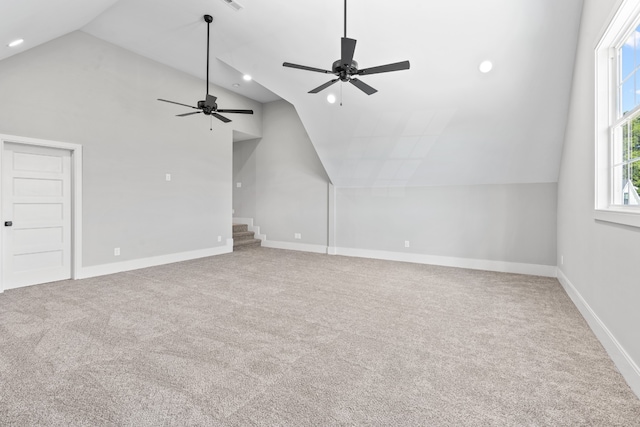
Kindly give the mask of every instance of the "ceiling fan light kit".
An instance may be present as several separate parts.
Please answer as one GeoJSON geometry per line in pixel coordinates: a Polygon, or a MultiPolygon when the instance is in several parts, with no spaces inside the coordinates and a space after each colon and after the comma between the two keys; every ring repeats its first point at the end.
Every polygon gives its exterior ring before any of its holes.
{"type": "Polygon", "coordinates": [[[205,100],[197,101],[197,107],[160,98],[157,100],[199,110],[199,111],[178,114],[177,117],[183,117],[191,115],[203,113],[203,114],[215,117],[225,123],[231,122],[231,120],[218,113],[249,114],[253,114],[253,110],[233,109],[218,109],[218,106],[216,102],[217,97],[209,94],[209,61],[210,25],[213,20],[212,15],[204,15],[203,19],[207,24],[207,45],[206,92],[205,100]]]}
{"type": "Polygon", "coordinates": [[[282,63],[284,67],[292,68],[328,74],[334,74],[337,78],[331,80],[309,91],[308,93],[317,93],[329,87],[339,81],[350,83],[368,95],[374,94],[378,91],[367,84],[356,78],[356,76],[361,76],[409,69],[410,65],[409,61],[404,61],[358,70],[358,64],[353,58],[357,41],[358,40],[347,38],[347,0],[344,0],[344,37],[341,38],[341,58],[335,61],[332,65],[331,70],[328,70],[286,62],[282,63]]]}

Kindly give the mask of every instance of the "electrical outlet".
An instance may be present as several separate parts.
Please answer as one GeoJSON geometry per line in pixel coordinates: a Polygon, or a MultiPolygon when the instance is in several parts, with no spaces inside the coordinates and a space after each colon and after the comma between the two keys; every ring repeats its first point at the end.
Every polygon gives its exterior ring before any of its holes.
{"type": "Polygon", "coordinates": [[[114,248],[114,256],[120,256],[120,248],[114,248]]]}
{"type": "Polygon", "coordinates": [[[165,180],[167,181],[171,181],[171,174],[167,173],[166,175],[165,173],[165,180]]]}
{"type": "Polygon", "coordinates": [[[410,241],[405,241],[404,244],[405,248],[409,248],[410,246],[410,241]]]}
{"type": "Polygon", "coordinates": [[[236,184],[237,188],[241,188],[242,186],[242,184],[243,183],[239,182],[236,184]]]}
{"type": "Polygon", "coordinates": [[[222,236],[218,236],[218,240],[216,241],[221,242],[222,240],[222,236]]]}
{"type": "Polygon", "coordinates": [[[295,233],[294,236],[295,239],[301,239],[301,233],[295,233]]]}

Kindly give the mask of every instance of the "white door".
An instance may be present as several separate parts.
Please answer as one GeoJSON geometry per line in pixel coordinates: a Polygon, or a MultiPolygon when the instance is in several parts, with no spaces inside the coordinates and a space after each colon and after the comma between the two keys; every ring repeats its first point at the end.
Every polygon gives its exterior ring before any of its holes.
{"type": "Polygon", "coordinates": [[[3,148],[2,181],[2,215],[3,251],[2,269],[4,289],[8,289],[71,278],[71,179],[70,166],[71,152],[67,150],[41,147],[28,145],[5,143],[3,148]]]}

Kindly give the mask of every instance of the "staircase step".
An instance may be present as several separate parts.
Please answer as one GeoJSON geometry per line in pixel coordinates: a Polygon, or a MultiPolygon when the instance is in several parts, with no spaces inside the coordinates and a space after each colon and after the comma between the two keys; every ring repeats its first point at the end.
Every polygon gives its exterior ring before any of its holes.
{"type": "Polygon", "coordinates": [[[252,231],[245,231],[241,232],[235,232],[233,233],[233,237],[234,241],[238,240],[242,241],[243,240],[247,240],[254,239],[255,233],[252,231]]]}
{"type": "Polygon", "coordinates": [[[232,225],[233,229],[233,233],[240,232],[247,232],[248,230],[248,225],[246,224],[234,224],[232,225]]]}
{"type": "Polygon", "coordinates": [[[261,245],[261,240],[259,239],[245,239],[247,240],[242,240],[238,241],[234,240],[234,250],[236,249],[240,249],[256,247],[260,247],[261,245]]]}

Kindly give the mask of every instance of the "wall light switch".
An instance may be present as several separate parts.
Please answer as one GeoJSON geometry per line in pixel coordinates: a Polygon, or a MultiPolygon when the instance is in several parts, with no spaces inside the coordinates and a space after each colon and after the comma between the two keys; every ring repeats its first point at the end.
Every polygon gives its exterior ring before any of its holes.
{"type": "Polygon", "coordinates": [[[410,241],[405,241],[404,244],[405,244],[405,248],[409,248],[410,246],[410,241]]]}
{"type": "Polygon", "coordinates": [[[167,173],[165,176],[165,180],[167,181],[171,181],[171,174],[167,173]]]}
{"type": "Polygon", "coordinates": [[[120,256],[120,248],[114,248],[114,256],[120,256]]]}
{"type": "Polygon", "coordinates": [[[237,188],[241,188],[242,186],[242,184],[243,183],[239,182],[236,184],[237,188]]]}
{"type": "Polygon", "coordinates": [[[222,238],[222,236],[218,236],[218,237],[217,241],[220,242],[221,242],[222,238]]]}

